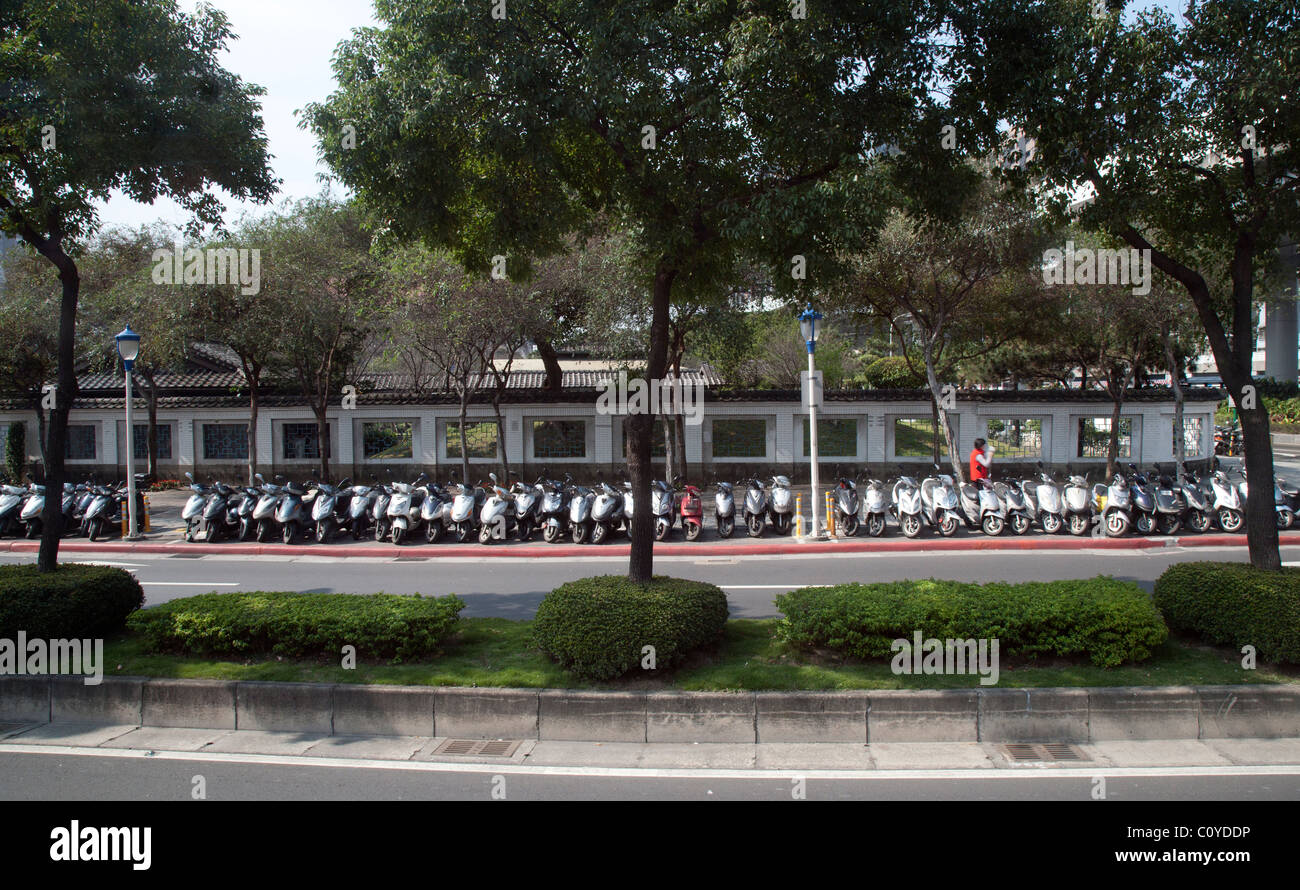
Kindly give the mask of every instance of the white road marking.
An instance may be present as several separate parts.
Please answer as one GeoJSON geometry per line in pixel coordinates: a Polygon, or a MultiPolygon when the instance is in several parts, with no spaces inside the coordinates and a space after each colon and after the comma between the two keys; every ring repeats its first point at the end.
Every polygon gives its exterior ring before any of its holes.
{"type": "Polygon", "coordinates": [[[189,582],[167,581],[142,581],[138,582],[143,586],[184,586],[207,587],[217,587],[240,586],[241,582],[189,582]]]}
{"type": "Polygon", "coordinates": [[[1245,776],[1281,776],[1300,775],[1300,765],[1241,765],[1173,767],[1109,767],[1098,765],[1029,770],[996,768],[864,770],[842,769],[767,769],[594,767],[576,766],[537,766],[513,763],[470,763],[332,758],[297,755],[277,755],[123,749],[0,743],[0,754],[33,754],[261,765],[392,770],[446,773],[471,773],[629,778],[662,778],[786,779],[797,778],[872,780],[1035,779],[1076,779],[1083,782],[1099,775],[1113,778],[1245,776]]]}

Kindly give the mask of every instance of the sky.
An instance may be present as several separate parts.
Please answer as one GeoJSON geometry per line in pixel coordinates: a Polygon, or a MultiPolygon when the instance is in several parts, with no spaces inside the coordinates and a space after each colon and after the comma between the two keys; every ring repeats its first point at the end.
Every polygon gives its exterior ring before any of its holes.
{"type": "MultiPolygon", "coordinates": [[[[275,175],[283,180],[276,202],[318,194],[324,186],[319,177],[326,169],[317,159],[314,136],[298,127],[295,112],[311,101],[322,101],[335,89],[330,63],[337,44],[349,36],[354,28],[378,24],[373,15],[372,0],[210,0],[211,4],[226,13],[237,38],[230,43],[222,64],[248,82],[264,87],[263,116],[275,175]]],[[[189,216],[174,202],[163,200],[145,206],[115,194],[100,210],[101,222],[107,226],[137,227],[161,220],[180,226],[189,216]]],[[[234,222],[242,212],[258,213],[260,205],[237,203],[218,192],[227,208],[226,222],[234,222]]],[[[1161,6],[1178,16],[1186,7],[1186,0],[1145,0],[1134,6],[1161,6]]],[[[192,12],[199,0],[181,0],[181,7],[192,12]]]]}

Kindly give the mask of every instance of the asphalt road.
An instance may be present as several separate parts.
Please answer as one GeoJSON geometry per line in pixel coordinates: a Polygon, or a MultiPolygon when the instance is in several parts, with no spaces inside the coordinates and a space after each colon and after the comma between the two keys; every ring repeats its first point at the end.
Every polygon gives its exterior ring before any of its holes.
{"type": "MultiPolygon", "coordinates": [[[[495,556],[490,558],[418,557],[371,559],[329,557],[318,553],[299,556],[119,556],[65,555],[64,561],[97,562],[121,566],[134,573],[145,588],[147,606],[210,591],[284,590],[305,592],[458,594],[467,601],[466,617],[531,618],[544,595],[564,581],[600,574],[625,573],[626,557],[522,559],[495,556]]],[[[1136,581],[1147,589],[1169,564],[1191,560],[1246,560],[1245,547],[1213,548],[1198,547],[1121,551],[999,551],[837,554],[809,557],[789,555],[722,557],[661,556],[655,559],[656,572],[716,583],[727,591],[733,617],[756,618],[778,616],[772,600],[779,593],[805,585],[929,578],[980,582],[1083,578],[1106,574],[1136,581]]],[[[0,554],[0,564],[34,561],[35,554],[0,554]]],[[[1284,561],[1300,563],[1300,546],[1282,548],[1284,561]]]]}
{"type": "MultiPolygon", "coordinates": [[[[135,801],[189,800],[195,775],[204,777],[208,800],[302,800],[307,801],[492,800],[494,788],[508,800],[791,800],[792,771],[724,770],[603,770],[579,767],[549,768],[438,764],[433,769],[410,769],[368,761],[342,765],[309,765],[194,759],[180,760],[10,753],[0,755],[0,799],[16,801],[130,800],[135,801]]],[[[810,770],[805,779],[808,800],[1035,800],[1088,801],[1094,788],[1093,777],[1107,770],[1079,769],[1016,773],[967,770],[873,772],[822,778],[810,770]]],[[[1248,774],[1215,775],[1208,771],[1185,770],[1186,774],[1160,775],[1160,769],[1106,777],[1107,800],[1201,801],[1300,800],[1300,775],[1273,773],[1267,766],[1248,774]]]]}

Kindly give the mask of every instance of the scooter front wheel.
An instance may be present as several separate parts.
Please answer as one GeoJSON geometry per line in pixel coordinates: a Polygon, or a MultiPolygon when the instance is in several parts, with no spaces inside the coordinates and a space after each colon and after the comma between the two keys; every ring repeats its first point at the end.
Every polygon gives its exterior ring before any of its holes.
{"type": "Polygon", "coordinates": [[[1235,533],[1241,530],[1243,523],[1243,517],[1241,513],[1235,510],[1228,508],[1221,508],[1217,513],[1219,524],[1223,531],[1230,533],[1235,533]]]}
{"type": "Polygon", "coordinates": [[[1057,514],[1047,513],[1042,514],[1042,526],[1045,533],[1050,535],[1059,533],[1063,525],[1061,518],[1057,514]]]}
{"type": "Polygon", "coordinates": [[[915,538],[919,536],[922,528],[922,523],[920,515],[907,515],[902,518],[900,523],[901,529],[904,535],[909,538],[915,538]]]}
{"type": "Polygon", "coordinates": [[[479,543],[485,545],[491,543],[493,539],[491,526],[487,525],[483,525],[479,528],[478,539],[479,543]]]}
{"type": "Polygon", "coordinates": [[[26,530],[26,537],[29,539],[34,539],[41,536],[43,527],[40,519],[34,519],[28,522],[26,530]]]}
{"type": "Polygon", "coordinates": [[[467,543],[473,532],[473,527],[470,522],[465,521],[456,525],[457,537],[458,543],[467,543]]]}
{"type": "Polygon", "coordinates": [[[517,540],[521,542],[526,542],[530,540],[533,527],[531,519],[520,520],[517,530],[517,540]]]}
{"type": "Polygon", "coordinates": [[[579,522],[572,525],[572,539],[575,544],[585,544],[588,538],[588,528],[586,523],[579,522]]]}
{"type": "MultiPolygon", "coordinates": [[[[604,543],[608,537],[610,529],[604,522],[596,522],[591,529],[591,543],[598,545],[604,543]]],[[[657,533],[656,538],[662,540],[657,533]]]]}
{"type": "Polygon", "coordinates": [[[556,543],[560,538],[562,530],[558,524],[554,524],[548,523],[545,527],[543,533],[543,538],[546,543],[556,543]]]}
{"type": "Polygon", "coordinates": [[[289,522],[284,525],[282,531],[282,542],[287,545],[294,543],[297,536],[297,523],[293,522],[289,522]]]}
{"type": "Polygon", "coordinates": [[[445,529],[443,523],[439,520],[435,519],[428,522],[425,527],[425,538],[428,543],[437,543],[441,538],[445,529]]]}
{"type": "Polygon", "coordinates": [[[1151,514],[1143,512],[1138,514],[1134,521],[1135,530],[1140,534],[1145,535],[1151,535],[1156,529],[1156,520],[1151,514]]]}
{"type": "Polygon", "coordinates": [[[758,537],[762,535],[764,528],[764,520],[762,516],[751,515],[747,517],[747,526],[748,534],[752,537],[758,537]]]}
{"type": "Polygon", "coordinates": [[[1279,529],[1286,530],[1290,529],[1294,525],[1295,515],[1291,510],[1287,509],[1277,510],[1277,524],[1279,529]]]}
{"type": "Polygon", "coordinates": [[[330,523],[325,520],[317,524],[315,538],[318,543],[325,543],[329,540],[332,531],[332,527],[330,523]]]}
{"type": "Polygon", "coordinates": [[[1166,536],[1171,536],[1177,533],[1181,526],[1181,519],[1176,515],[1168,513],[1162,513],[1158,518],[1157,525],[1159,533],[1166,536]]]}
{"type": "Polygon", "coordinates": [[[886,517],[882,514],[871,514],[867,520],[867,532],[869,536],[876,537],[882,536],[886,529],[886,517]]]}
{"type": "Polygon", "coordinates": [[[734,519],[730,517],[717,518],[717,530],[720,538],[728,538],[734,533],[734,519]]]}
{"type": "Polygon", "coordinates": [[[390,536],[391,540],[394,545],[401,545],[405,539],[406,533],[406,528],[400,525],[394,524],[392,527],[390,536]]]}
{"type": "Polygon", "coordinates": [[[96,541],[102,530],[103,522],[101,518],[95,517],[88,522],[87,529],[87,536],[91,542],[96,541]]]}
{"type": "Polygon", "coordinates": [[[858,517],[854,514],[841,515],[840,523],[844,536],[850,537],[854,537],[858,534],[859,528],[859,522],[858,517]]]}
{"type": "Polygon", "coordinates": [[[1129,528],[1129,520],[1121,513],[1117,512],[1113,512],[1107,516],[1105,523],[1106,534],[1111,537],[1121,537],[1126,534],[1129,528]]]}
{"type": "Polygon", "coordinates": [[[256,526],[255,539],[258,543],[267,543],[271,538],[272,534],[269,520],[262,519],[258,521],[256,526]]]}
{"type": "Polygon", "coordinates": [[[983,518],[981,525],[983,532],[989,536],[997,536],[1001,535],[1005,527],[1005,523],[1002,517],[992,515],[988,515],[983,518]]]}
{"type": "Polygon", "coordinates": [[[691,521],[686,523],[684,531],[686,541],[695,541],[699,539],[702,529],[702,523],[691,521]]]}
{"type": "Polygon", "coordinates": [[[189,543],[195,542],[195,523],[191,521],[186,523],[184,534],[184,540],[189,543]]]}
{"type": "Polygon", "coordinates": [[[1188,514],[1187,521],[1188,527],[1193,531],[1199,533],[1204,533],[1210,528],[1211,522],[1211,518],[1209,514],[1203,511],[1197,510],[1193,510],[1188,514]]]}
{"type": "Polygon", "coordinates": [[[1070,533],[1075,536],[1086,536],[1089,534],[1091,522],[1089,517],[1084,514],[1075,513],[1070,515],[1068,522],[1068,528],[1070,533]]]}
{"type": "Polygon", "coordinates": [[[776,513],[773,519],[773,525],[775,530],[782,535],[789,535],[792,530],[792,519],[790,514],[780,513],[776,513]]]}
{"type": "Polygon", "coordinates": [[[1029,531],[1031,524],[1029,517],[1018,513],[1011,517],[1010,522],[1013,533],[1017,535],[1024,535],[1029,531]]]}
{"type": "Polygon", "coordinates": [[[664,520],[661,519],[656,522],[655,531],[655,541],[663,541],[668,535],[672,527],[664,520]]]}
{"type": "Polygon", "coordinates": [[[945,514],[940,523],[939,530],[942,536],[946,537],[950,537],[956,533],[959,528],[960,524],[959,518],[951,514],[945,514]]]}

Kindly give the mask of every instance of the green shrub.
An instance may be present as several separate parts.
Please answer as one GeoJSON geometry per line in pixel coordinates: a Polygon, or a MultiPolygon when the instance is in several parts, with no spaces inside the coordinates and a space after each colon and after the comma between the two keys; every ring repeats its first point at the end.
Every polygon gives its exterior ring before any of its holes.
{"type": "Polygon", "coordinates": [[[862,373],[867,388],[880,389],[910,389],[923,388],[927,385],[924,377],[912,371],[903,356],[886,356],[876,360],[866,367],[862,373]]]}
{"type": "Polygon", "coordinates": [[[597,680],[614,679],[641,665],[644,646],[654,646],[656,668],[661,668],[678,661],[693,649],[715,642],[722,633],[729,613],[725,594],[718,586],[702,582],[657,576],[648,584],[638,584],[622,576],[600,576],[569,582],[550,592],[539,605],[533,624],[533,641],[549,657],[581,677],[597,680]]]}
{"type": "Polygon", "coordinates": [[[925,639],[998,639],[1000,655],[1037,656],[1086,656],[1097,666],[1110,667],[1147,658],[1169,635],[1163,620],[1148,596],[1135,584],[1101,576],[1093,579],[1012,584],[1002,583],[978,584],[933,580],[924,580],[871,584],[845,584],[822,588],[804,588],[779,595],[775,602],[784,615],[777,627],[776,637],[797,646],[830,649],[859,659],[890,658],[894,639],[911,639],[918,630],[925,639]]]}
{"type": "Polygon", "coordinates": [[[1285,568],[1279,573],[1261,571],[1245,563],[1190,562],[1173,565],[1159,577],[1154,588],[1154,598],[1172,629],[1194,633],[1209,643],[1239,648],[1252,645],[1261,659],[1278,662],[1300,663],[1300,568],[1285,568]]]}
{"type": "Polygon", "coordinates": [[[170,601],[131,616],[128,627],[143,634],[149,651],[202,655],[272,654],[290,658],[316,657],[339,658],[343,645],[355,646],[358,659],[408,659],[437,653],[439,645],[454,630],[465,603],[455,595],[428,598],[419,596],[251,592],[243,593],[212,593],[170,601]]]}
{"type": "Polygon", "coordinates": [[[26,462],[26,446],[25,425],[22,421],[11,422],[7,429],[5,448],[5,466],[6,474],[12,484],[20,484],[23,477],[23,472],[26,462]]]}
{"type": "Polygon", "coordinates": [[[53,573],[40,573],[35,564],[0,566],[0,638],[15,640],[18,632],[23,630],[29,638],[54,639],[91,638],[123,629],[128,615],[142,607],[144,596],[141,586],[129,572],[115,567],[63,563],[53,573]]]}

